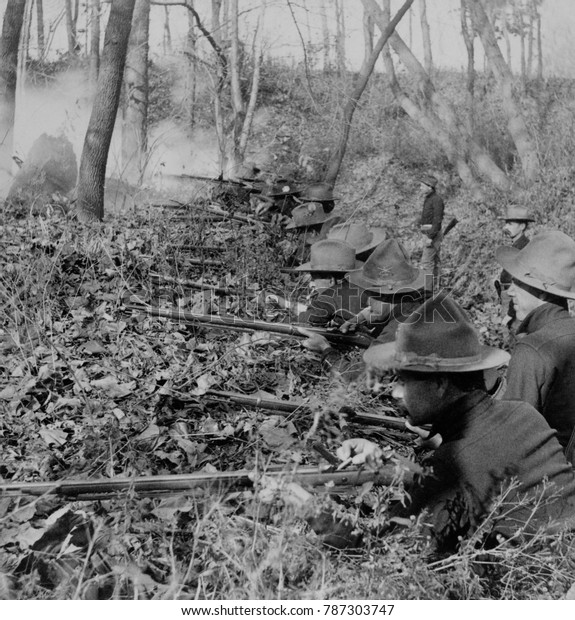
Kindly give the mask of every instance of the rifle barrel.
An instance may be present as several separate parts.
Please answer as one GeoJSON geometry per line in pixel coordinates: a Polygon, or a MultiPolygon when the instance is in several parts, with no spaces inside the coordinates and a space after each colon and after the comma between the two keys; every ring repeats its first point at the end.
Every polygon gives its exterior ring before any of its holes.
{"type": "Polygon", "coordinates": [[[329,341],[335,344],[353,345],[365,348],[369,347],[372,342],[371,338],[357,334],[350,335],[310,326],[286,323],[270,323],[254,319],[244,320],[231,315],[198,314],[179,310],[166,309],[155,306],[146,307],[133,304],[128,304],[124,306],[127,310],[134,310],[157,316],[174,319],[189,324],[201,323],[210,325],[214,327],[220,327],[245,331],[264,331],[298,337],[308,337],[300,332],[299,327],[305,328],[307,332],[313,332],[323,336],[329,341]]]}
{"type": "MultiPolygon", "coordinates": [[[[220,295],[231,295],[238,294],[239,291],[231,287],[227,288],[211,285],[206,283],[177,278],[157,273],[149,273],[150,277],[153,281],[160,282],[164,282],[170,284],[176,284],[185,287],[201,290],[208,290],[220,295]]],[[[212,261],[217,265],[222,264],[216,261],[212,261]]],[[[206,264],[206,261],[204,261],[198,264],[206,264]]],[[[194,260],[202,261],[202,259],[191,259],[194,260]]]]}
{"type": "Polygon", "coordinates": [[[370,480],[383,485],[391,483],[394,478],[394,466],[385,466],[377,471],[359,469],[331,472],[322,472],[316,467],[301,468],[291,471],[282,470],[260,471],[241,470],[212,473],[199,473],[172,475],[159,475],[92,480],[68,480],[49,482],[13,482],[0,485],[0,497],[56,495],[86,500],[98,498],[111,497],[123,492],[130,491],[144,495],[151,495],[159,493],[184,493],[200,488],[218,485],[225,487],[249,487],[262,475],[276,479],[282,479],[299,482],[312,487],[319,487],[330,482],[339,487],[359,486],[370,480]]]}

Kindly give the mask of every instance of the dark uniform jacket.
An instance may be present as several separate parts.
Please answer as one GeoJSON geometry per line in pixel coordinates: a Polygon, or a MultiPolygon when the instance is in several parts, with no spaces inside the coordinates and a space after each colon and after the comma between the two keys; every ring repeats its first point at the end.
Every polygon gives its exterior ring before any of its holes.
{"type": "Polygon", "coordinates": [[[307,322],[315,326],[324,326],[331,322],[341,324],[355,316],[369,305],[368,299],[374,294],[344,280],[335,285],[321,291],[311,302],[308,310],[298,316],[298,322],[307,322]]]}
{"type": "Polygon", "coordinates": [[[575,426],[575,322],[566,309],[551,303],[546,303],[532,311],[521,323],[517,332],[518,340],[510,361],[507,373],[507,389],[503,398],[507,400],[522,400],[532,405],[543,415],[551,427],[556,429],[560,443],[565,449],[575,426]]]}
{"type": "Polygon", "coordinates": [[[435,191],[431,191],[426,197],[424,201],[420,222],[420,226],[431,225],[431,229],[423,232],[431,239],[433,239],[440,233],[444,212],[444,203],[442,199],[435,191]]]}
{"type": "MultiPolygon", "coordinates": [[[[369,305],[369,298],[374,297],[381,300],[374,291],[368,291],[345,280],[333,286],[320,292],[312,301],[308,310],[298,316],[298,322],[307,322],[315,326],[324,326],[330,323],[340,325],[355,316],[369,305]]],[[[424,301],[424,297],[414,297],[408,293],[399,297],[397,303],[382,303],[379,307],[379,312],[376,322],[364,325],[371,335],[378,339],[374,343],[379,344],[394,341],[397,326],[406,320],[424,301]]]]}
{"type": "MultiPolygon", "coordinates": [[[[430,513],[433,532],[440,547],[455,547],[458,537],[474,531],[480,518],[488,511],[491,501],[513,477],[521,484],[511,495],[526,494],[537,495],[544,477],[559,493],[558,500],[547,506],[538,507],[534,520],[531,516],[532,506],[519,507],[505,514],[496,525],[495,530],[507,535],[528,521],[535,527],[547,523],[550,518],[567,518],[575,513],[575,482],[573,474],[554,432],[539,413],[526,403],[498,401],[478,390],[464,397],[450,407],[432,429],[432,433],[439,433],[444,440],[440,446],[424,464],[431,468],[432,474],[424,476],[419,483],[410,489],[411,503],[395,511],[396,516],[406,516],[419,513],[426,508],[430,513]]],[[[550,487],[545,495],[553,493],[550,487]]]]}

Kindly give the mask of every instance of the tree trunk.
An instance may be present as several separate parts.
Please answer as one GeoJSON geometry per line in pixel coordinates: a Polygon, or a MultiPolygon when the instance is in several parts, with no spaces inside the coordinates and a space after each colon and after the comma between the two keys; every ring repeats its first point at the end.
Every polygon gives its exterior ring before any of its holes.
{"type": "Polygon", "coordinates": [[[426,12],[426,0],[419,0],[420,14],[420,18],[423,42],[424,60],[424,66],[427,73],[431,78],[433,68],[433,64],[431,43],[430,30],[426,12]]]}
{"type": "Polygon", "coordinates": [[[530,78],[532,74],[533,60],[534,26],[534,8],[532,0],[530,1],[528,13],[527,54],[527,63],[526,72],[527,78],[530,78]]]}
{"type": "Polygon", "coordinates": [[[542,82],[543,78],[543,56],[542,45],[541,22],[541,15],[539,11],[537,13],[537,79],[542,82]]]}
{"type": "Polygon", "coordinates": [[[86,222],[97,219],[102,221],[104,213],[104,189],[107,158],[117,113],[135,0],[112,0],[109,19],[106,29],[97,90],[85,139],[81,158],[77,198],[77,213],[80,220],[86,222]]]}
{"type": "Polygon", "coordinates": [[[90,0],[90,46],[89,69],[89,82],[94,90],[97,83],[100,63],[100,0],[90,0]]]}
{"type": "Polygon", "coordinates": [[[122,152],[123,174],[128,182],[135,185],[141,183],[143,177],[146,161],[147,141],[148,97],[148,62],[150,11],[150,0],[136,0],[133,16],[127,55],[124,80],[126,97],[122,133],[122,152]]]}
{"type": "Polygon", "coordinates": [[[222,38],[220,18],[220,13],[222,0],[212,0],[211,4],[212,14],[212,35],[219,61],[216,66],[216,84],[214,98],[214,112],[215,126],[219,150],[219,165],[221,175],[227,167],[226,140],[224,125],[224,117],[222,97],[226,79],[227,63],[227,59],[221,50],[222,44],[222,38]]]}
{"type": "Polygon", "coordinates": [[[164,18],[163,41],[163,50],[165,55],[168,55],[172,53],[172,44],[170,23],[169,8],[168,6],[164,6],[164,18]]]}
{"type": "Polygon", "coordinates": [[[12,162],[17,76],[18,55],[20,36],[24,19],[26,0],[8,0],[3,18],[2,33],[0,40],[0,193],[4,194],[4,183],[8,182],[12,162]]]}
{"type": "Polygon", "coordinates": [[[238,0],[230,0],[230,28],[229,32],[230,40],[230,78],[232,113],[232,138],[231,142],[232,150],[230,164],[234,170],[241,163],[240,146],[239,141],[243,125],[245,114],[245,107],[241,91],[240,76],[240,65],[238,19],[238,0]]]}
{"type": "Polygon", "coordinates": [[[530,182],[535,180],[539,172],[539,165],[535,144],[529,132],[519,104],[514,97],[511,71],[505,62],[496,40],[494,31],[487,18],[483,5],[488,0],[481,0],[471,3],[475,23],[491,68],[501,90],[503,105],[507,118],[507,124],[509,132],[517,149],[525,179],[530,182]]]}
{"type": "Polygon", "coordinates": [[[38,56],[41,60],[44,56],[45,50],[44,19],[43,8],[43,0],[35,0],[36,4],[37,33],[38,52],[38,56]]]}
{"type": "Polygon", "coordinates": [[[504,37],[506,49],[506,58],[508,66],[511,67],[511,47],[508,26],[507,17],[507,13],[504,6],[502,12],[502,29],[504,37]]]}
{"type": "MultiPolygon", "coordinates": [[[[197,51],[197,37],[194,22],[193,14],[188,11],[188,30],[186,40],[186,55],[188,62],[188,69],[186,73],[186,107],[188,111],[189,127],[193,128],[195,124],[195,110],[196,88],[196,81],[197,63],[196,59],[197,51]]],[[[193,8],[193,0],[189,0],[189,1],[193,8]]]]}
{"type": "Polygon", "coordinates": [[[364,50],[364,61],[370,57],[373,52],[374,46],[374,25],[373,20],[371,16],[368,12],[364,10],[363,13],[363,20],[364,50]]]}
{"type": "Polygon", "coordinates": [[[346,72],[345,29],[344,7],[343,0],[336,0],[335,4],[336,20],[336,40],[335,44],[336,52],[337,70],[339,76],[344,76],[346,72]]]}
{"type": "MultiPolygon", "coordinates": [[[[352,91],[350,94],[343,112],[343,127],[340,140],[328,164],[326,176],[324,180],[329,186],[333,187],[338,176],[346,149],[354,113],[358,104],[360,98],[366,87],[375,66],[375,64],[385,45],[399,22],[413,3],[414,0],[406,0],[396,15],[386,27],[382,29],[382,34],[371,54],[368,58],[365,58],[361,69],[352,91]]],[[[364,10],[368,9],[364,2],[364,10]]]]}
{"type": "Polygon", "coordinates": [[[473,23],[469,23],[470,15],[468,4],[468,0],[461,0],[460,15],[462,33],[467,53],[467,70],[466,85],[469,97],[469,111],[468,116],[470,133],[475,125],[475,77],[474,54],[474,41],[475,35],[473,23]]]}
{"type": "Polygon", "coordinates": [[[331,69],[330,54],[330,39],[326,8],[325,4],[325,0],[321,0],[320,7],[320,12],[322,28],[323,46],[323,71],[326,72],[331,69]]]}
{"type": "Polygon", "coordinates": [[[71,56],[76,55],[78,50],[76,26],[77,22],[77,4],[75,4],[76,12],[74,12],[73,0],[65,0],[66,18],[67,31],[68,51],[71,56]]]}
{"type": "Polygon", "coordinates": [[[253,56],[254,58],[254,64],[250,96],[240,139],[239,156],[241,161],[243,161],[254,116],[256,107],[259,88],[260,76],[263,53],[263,39],[264,21],[266,5],[266,0],[261,0],[260,13],[255,35],[253,56]]]}

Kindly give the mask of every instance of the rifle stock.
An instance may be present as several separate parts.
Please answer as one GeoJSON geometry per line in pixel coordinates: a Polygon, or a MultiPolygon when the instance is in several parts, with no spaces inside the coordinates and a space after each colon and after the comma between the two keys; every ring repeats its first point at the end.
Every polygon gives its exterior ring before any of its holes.
{"type": "Polygon", "coordinates": [[[177,310],[166,309],[155,306],[144,306],[133,304],[125,304],[124,309],[142,312],[151,315],[173,319],[186,324],[200,324],[215,328],[224,328],[242,331],[264,331],[307,339],[308,335],[300,333],[298,328],[302,327],[308,332],[313,332],[323,336],[332,343],[368,348],[372,342],[372,338],[359,334],[344,334],[310,326],[286,323],[270,323],[258,320],[244,320],[231,315],[222,315],[200,314],[177,310]]]}
{"type": "Polygon", "coordinates": [[[206,472],[174,475],[159,475],[92,480],[68,480],[49,482],[13,482],[0,485],[0,497],[56,495],[77,500],[111,499],[121,493],[132,492],[148,496],[193,493],[195,490],[218,486],[222,488],[250,487],[257,483],[262,476],[293,482],[312,487],[320,487],[330,483],[330,491],[335,487],[341,488],[359,486],[367,482],[385,485],[391,484],[395,477],[395,467],[389,464],[376,471],[361,469],[328,472],[320,471],[318,467],[299,468],[292,471],[281,470],[263,471],[241,470],[211,473],[206,472]]]}

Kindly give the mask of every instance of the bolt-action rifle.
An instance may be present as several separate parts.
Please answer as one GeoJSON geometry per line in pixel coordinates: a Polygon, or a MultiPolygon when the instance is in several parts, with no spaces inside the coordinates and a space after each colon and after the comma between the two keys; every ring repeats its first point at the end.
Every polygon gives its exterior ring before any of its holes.
{"type": "Polygon", "coordinates": [[[231,214],[224,210],[215,206],[207,206],[195,204],[191,202],[187,203],[182,203],[173,199],[169,199],[175,204],[163,203],[151,203],[150,206],[156,208],[174,209],[183,211],[192,208],[197,209],[199,216],[205,219],[209,219],[215,221],[228,221],[228,220],[252,224],[268,225],[269,223],[263,220],[253,218],[239,214],[231,214]]]}
{"type": "Polygon", "coordinates": [[[185,324],[194,325],[201,324],[208,327],[229,329],[243,331],[264,331],[303,338],[309,337],[309,331],[324,336],[331,344],[336,344],[368,348],[373,341],[370,337],[360,334],[343,334],[338,331],[288,323],[274,323],[252,319],[243,319],[230,315],[223,315],[203,314],[188,312],[176,309],[167,309],[154,306],[146,306],[126,303],[123,307],[127,310],[142,312],[154,316],[169,318],[185,324]],[[307,333],[300,333],[299,328],[304,328],[307,333]]]}
{"type": "MultiPolygon", "coordinates": [[[[253,396],[232,392],[209,389],[206,393],[205,397],[221,402],[231,402],[261,409],[272,411],[281,414],[286,414],[293,413],[297,411],[309,411],[309,407],[304,403],[297,403],[275,399],[269,399],[253,396]]],[[[346,415],[349,420],[354,422],[375,425],[379,425],[388,428],[399,430],[405,430],[405,424],[403,418],[358,412],[348,407],[344,407],[340,412],[346,415]]]]}
{"type": "Polygon", "coordinates": [[[148,496],[163,496],[177,494],[190,494],[206,488],[242,488],[257,486],[261,476],[298,483],[304,486],[319,487],[329,484],[330,491],[347,487],[359,486],[369,481],[383,485],[390,485],[395,477],[395,467],[387,464],[376,471],[361,469],[354,469],[338,471],[322,471],[317,467],[298,468],[288,471],[284,469],[280,470],[257,471],[243,470],[209,473],[205,472],[174,475],[158,475],[91,480],[80,480],[76,479],[48,482],[15,482],[0,484],[0,498],[5,497],[56,495],[72,499],[86,501],[113,498],[124,492],[132,492],[148,496]]]}

